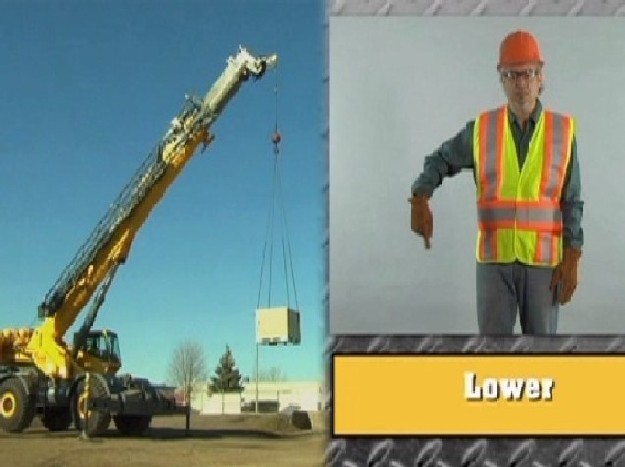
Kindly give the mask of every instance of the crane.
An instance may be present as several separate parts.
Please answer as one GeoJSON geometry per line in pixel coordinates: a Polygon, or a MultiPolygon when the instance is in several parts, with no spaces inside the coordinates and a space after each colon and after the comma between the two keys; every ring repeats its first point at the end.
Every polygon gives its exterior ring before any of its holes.
{"type": "Polygon", "coordinates": [[[93,325],[119,267],[127,261],[134,237],[200,146],[206,149],[214,139],[211,126],[246,80],[259,79],[277,63],[277,55],[253,56],[245,47],[239,47],[238,53],[227,58],[225,69],[203,97],[187,96],[180,112],[173,119],[167,130],[48,291],[38,308],[38,316],[42,322],[37,328],[0,329],[0,428],[10,432],[20,432],[29,426],[36,415],[40,416],[44,425],[51,430],[67,429],[72,421],[91,435],[97,435],[108,428],[111,417],[122,434],[140,434],[148,428],[153,414],[174,412],[175,404],[156,390],[149,381],[127,375],[117,376],[121,363],[117,334],[109,330],[92,330],[93,325]],[[65,335],[89,303],[89,309],[70,346],[65,340],[65,335]],[[89,407],[85,405],[85,379],[87,372],[93,381],[89,385],[89,407]]]}

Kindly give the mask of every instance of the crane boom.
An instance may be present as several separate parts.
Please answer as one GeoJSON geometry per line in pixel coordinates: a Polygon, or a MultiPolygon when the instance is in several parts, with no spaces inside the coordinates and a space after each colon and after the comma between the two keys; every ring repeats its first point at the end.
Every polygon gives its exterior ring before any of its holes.
{"type": "Polygon", "coordinates": [[[210,127],[243,83],[251,77],[258,79],[277,62],[277,55],[255,57],[241,47],[237,55],[229,57],[225,69],[203,98],[188,97],[181,111],[173,120],[167,132],[150,153],[138,170],[103,217],[45,296],[38,311],[44,323],[35,330],[25,351],[31,355],[36,365],[48,376],[67,377],[72,370],[72,359],[63,340],[65,334],[100,285],[112,270],[125,261],[135,236],[154,208],[191,158],[200,144],[208,145],[212,140],[210,127]]]}

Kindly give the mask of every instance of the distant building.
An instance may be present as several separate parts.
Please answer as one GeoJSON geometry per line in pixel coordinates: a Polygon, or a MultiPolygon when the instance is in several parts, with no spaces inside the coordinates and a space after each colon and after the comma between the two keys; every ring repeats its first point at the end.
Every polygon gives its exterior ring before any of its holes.
{"type": "Polygon", "coordinates": [[[174,397],[177,405],[183,405],[186,403],[185,398],[184,392],[181,388],[177,388],[174,393],[174,397]]]}
{"type": "Polygon", "coordinates": [[[176,399],[177,402],[178,400],[178,389],[174,386],[167,385],[163,384],[159,384],[157,385],[153,385],[154,389],[159,393],[165,397],[172,399],[176,399]]]}
{"type": "MultiPolygon", "coordinates": [[[[320,382],[312,381],[292,381],[274,382],[258,381],[258,403],[259,412],[279,412],[293,410],[320,411],[323,406],[323,386],[320,382]]],[[[217,393],[209,394],[208,383],[202,383],[198,385],[192,397],[191,407],[203,414],[239,414],[243,412],[255,412],[256,396],[256,384],[253,380],[245,384],[244,390],[240,393],[229,393],[223,394],[217,393]]]]}

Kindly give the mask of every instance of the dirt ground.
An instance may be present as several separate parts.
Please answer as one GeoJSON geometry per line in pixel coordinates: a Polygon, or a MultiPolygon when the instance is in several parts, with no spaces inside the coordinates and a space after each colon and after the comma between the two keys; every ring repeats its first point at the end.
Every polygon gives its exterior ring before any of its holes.
{"type": "Polygon", "coordinates": [[[34,420],[32,427],[17,435],[0,432],[0,465],[16,467],[103,467],[116,466],[141,467],[250,466],[273,466],[277,467],[322,466],[326,440],[326,434],[321,418],[312,416],[313,429],[297,430],[282,417],[262,414],[258,415],[232,415],[228,416],[192,415],[189,435],[185,434],[185,416],[155,417],[151,427],[144,436],[133,438],[122,438],[111,424],[105,436],[88,440],[81,440],[77,431],[52,433],[41,427],[39,420],[34,420]]]}

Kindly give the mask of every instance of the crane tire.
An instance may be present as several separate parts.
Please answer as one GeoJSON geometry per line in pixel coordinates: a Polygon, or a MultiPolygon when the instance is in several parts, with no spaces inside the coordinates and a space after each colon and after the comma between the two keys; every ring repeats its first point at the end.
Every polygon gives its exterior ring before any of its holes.
{"type": "Polygon", "coordinates": [[[148,415],[118,415],[113,417],[114,423],[120,434],[124,436],[139,436],[145,433],[151,424],[152,416],[148,415]]]}
{"type": "Polygon", "coordinates": [[[64,431],[68,429],[72,422],[72,417],[70,409],[67,407],[45,407],[41,421],[44,427],[51,431],[64,431]]]}
{"type": "Polygon", "coordinates": [[[19,433],[30,426],[35,415],[35,404],[33,398],[29,395],[25,386],[18,378],[9,378],[0,383],[0,428],[7,432],[14,433],[19,433]]]}
{"type": "MultiPolygon", "coordinates": [[[[85,431],[88,436],[96,436],[104,434],[107,430],[110,423],[111,417],[109,411],[99,411],[91,410],[87,413],[85,409],[84,390],[85,381],[81,380],[77,385],[71,401],[71,411],[76,429],[81,431],[85,431]],[[85,419],[85,415],[88,415],[88,420],[86,430],[84,426],[85,419]]],[[[104,397],[108,397],[109,393],[107,388],[103,379],[94,377],[90,384],[91,387],[90,396],[95,398],[104,397]]]]}

